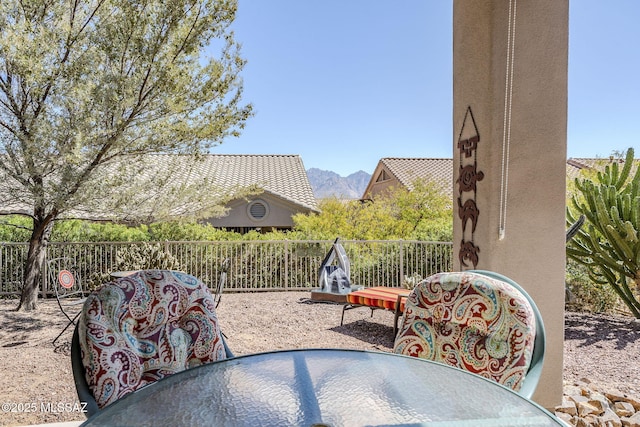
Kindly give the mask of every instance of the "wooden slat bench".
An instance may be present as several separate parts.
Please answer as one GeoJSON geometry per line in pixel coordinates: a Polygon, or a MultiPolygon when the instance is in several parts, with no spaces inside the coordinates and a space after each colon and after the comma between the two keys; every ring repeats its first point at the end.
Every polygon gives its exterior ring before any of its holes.
{"type": "Polygon", "coordinates": [[[375,309],[385,309],[394,312],[394,335],[397,331],[398,325],[398,320],[400,316],[404,311],[405,302],[407,297],[411,291],[404,288],[379,286],[377,287],[372,287],[352,292],[346,295],[347,302],[343,306],[341,322],[341,327],[343,324],[345,311],[351,309],[361,307],[367,307],[372,310],[371,315],[375,309]]]}

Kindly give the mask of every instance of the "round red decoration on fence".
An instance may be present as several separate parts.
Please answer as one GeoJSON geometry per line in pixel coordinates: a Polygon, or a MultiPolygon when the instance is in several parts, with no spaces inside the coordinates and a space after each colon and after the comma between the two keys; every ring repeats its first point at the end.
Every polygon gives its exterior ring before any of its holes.
{"type": "Polygon", "coordinates": [[[58,274],[58,280],[61,286],[66,289],[69,289],[73,287],[75,283],[75,280],[73,275],[70,271],[66,270],[61,270],[58,274]]]}

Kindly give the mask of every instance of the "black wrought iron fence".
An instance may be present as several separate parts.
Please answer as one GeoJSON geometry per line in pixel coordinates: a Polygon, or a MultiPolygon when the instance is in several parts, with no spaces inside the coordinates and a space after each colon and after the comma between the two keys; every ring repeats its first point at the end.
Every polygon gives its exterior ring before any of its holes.
{"type": "MultiPolygon", "coordinates": [[[[64,257],[73,261],[74,267],[85,286],[97,285],[116,270],[137,269],[146,262],[154,261],[143,258],[151,256],[165,258],[155,260],[200,278],[212,288],[217,283],[222,263],[226,258],[230,261],[227,273],[226,291],[306,290],[318,287],[318,270],[325,255],[331,247],[332,241],[284,241],[148,242],[116,242],[50,243],[47,248],[47,259],[64,257]]],[[[452,246],[451,242],[395,241],[354,241],[344,240],[343,244],[351,262],[351,282],[367,286],[409,286],[418,280],[440,271],[452,271],[452,246]]],[[[18,294],[22,287],[27,244],[17,243],[0,243],[0,294],[18,294]]],[[[43,272],[41,291],[46,294],[52,289],[48,273],[43,272]]]]}

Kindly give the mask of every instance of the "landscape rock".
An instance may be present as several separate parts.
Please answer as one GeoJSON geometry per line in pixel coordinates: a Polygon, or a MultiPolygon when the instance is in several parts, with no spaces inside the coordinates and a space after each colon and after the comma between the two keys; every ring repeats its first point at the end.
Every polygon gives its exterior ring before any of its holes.
{"type": "Polygon", "coordinates": [[[604,412],[599,418],[600,422],[607,426],[616,427],[622,427],[622,423],[620,417],[611,409],[607,408],[604,412]]]}
{"type": "Polygon", "coordinates": [[[627,402],[619,401],[614,404],[614,410],[619,417],[628,417],[632,416],[635,412],[633,405],[627,402]]]}
{"type": "Polygon", "coordinates": [[[588,415],[599,415],[603,413],[603,410],[593,405],[589,402],[584,401],[578,403],[577,406],[578,411],[578,415],[582,417],[586,417],[588,415]]]}
{"type": "Polygon", "coordinates": [[[610,390],[601,390],[598,385],[586,379],[582,378],[571,384],[564,384],[564,394],[562,404],[555,408],[555,415],[569,425],[579,427],[640,427],[640,397],[614,389],[610,390]]]}
{"type": "Polygon", "coordinates": [[[629,427],[640,427],[640,412],[636,412],[634,415],[628,418],[629,423],[629,427]]]}

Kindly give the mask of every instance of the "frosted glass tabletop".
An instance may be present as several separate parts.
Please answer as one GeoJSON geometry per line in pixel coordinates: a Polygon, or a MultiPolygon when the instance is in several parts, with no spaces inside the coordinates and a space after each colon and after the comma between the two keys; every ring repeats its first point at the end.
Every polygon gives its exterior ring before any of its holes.
{"type": "Polygon", "coordinates": [[[238,357],[205,365],[170,376],[127,396],[104,409],[85,422],[82,426],[161,426],[360,426],[552,426],[563,425],[551,414],[531,401],[496,383],[461,370],[421,359],[381,352],[346,350],[315,349],[271,352],[238,357]]]}

